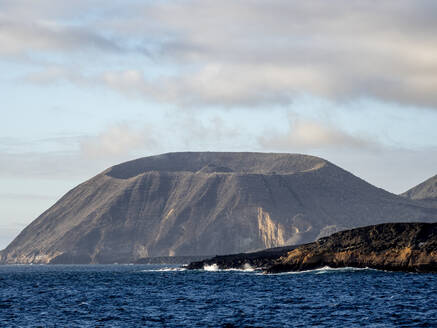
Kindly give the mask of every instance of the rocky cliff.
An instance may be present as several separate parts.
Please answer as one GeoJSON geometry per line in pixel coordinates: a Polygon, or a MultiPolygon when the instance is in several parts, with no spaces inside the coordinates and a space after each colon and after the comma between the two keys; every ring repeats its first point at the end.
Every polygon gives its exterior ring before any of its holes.
{"type": "Polygon", "coordinates": [[[309,242],[336,231],[372,224],[397,221],[437,221],[437,208],[392,194],[371,185],[327,161],[317,157],[295,154],[187,152],[167,154],[142,158],[112,167],[74,188],[21,232],[18,236],[0,255],[0,263],[125,263],[148,257],[228,254],[309,242]]]}
{"type": "Polygon", "coordinates": [[[309,244],[269,249],[258,252],[218,256],[200,261],[190,263],[186,268],[191,269],[202,269],[208,266],[216,265],[218,269],[243,269],[249,265],[254,268],[261,269],[268,273],[278,273],[282,272],[311,270],[328,266],[333,268],[344,267],[357,267],[362,268],[366,267],[394,271],[431,272],[437,272],[437,223],[386,223],[339,232],[309,244]]]}
{"type": "Polygon", "coordinates": [[[309,270],[327,266],[335,268],[340,267],[366,267],[394,271],[423,272],[437,272],[437,223],[430,224],[424,223],[392,223],[361,228],[340,232],[312,243],[298,247],[279,259],[265,271],[272,273],[309,270]]]}

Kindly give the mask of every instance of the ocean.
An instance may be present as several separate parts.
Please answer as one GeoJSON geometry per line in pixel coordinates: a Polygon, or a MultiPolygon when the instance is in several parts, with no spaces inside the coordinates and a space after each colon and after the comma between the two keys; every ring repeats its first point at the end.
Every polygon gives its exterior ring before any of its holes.
{"type": "Polygon", "coordinates": [[[437,274],[394,273],[367,269],[333,269],[325,268],[308,272],[268,275],[250,269],[219,271],[213,266],[206,270],[188,271],[176,266],[154,265],[2,265],[0,269],[0,327],[320,327],[437,327],[437,274]]]}

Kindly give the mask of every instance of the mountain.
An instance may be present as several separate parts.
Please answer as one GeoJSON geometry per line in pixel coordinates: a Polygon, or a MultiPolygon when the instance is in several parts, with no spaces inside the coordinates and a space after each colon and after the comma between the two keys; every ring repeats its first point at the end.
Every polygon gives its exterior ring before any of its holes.
{"type": "Polygon", "coordinates": [[[357,267],[362,268],[366,267],[394,271],[433,272],[437,272],[437,223],[385,223],[339,232],[327,237],[322,238],[315,242],[299,246],[292,246],[268,249],[258,252],[216,256],[212,258],[190,263],[186,268],[191,269],[203,269],[207,267],[221,269],[244,269],[248,267],[260,269],[268,273],[309,270],[321,268],[326,266],[333,267],[357,267]]]}
{"type": "Polygon", "coordinates": [[[394,271],[421,272],[437,272],[437,223],[390,223],[339,232],[316,242],[299,247],[291,251],[285,256],[281,257],[277,262],[268,268],[266,272],[273,273],[317,269],[325,266],[334,267],[366,267],[394,271]]]}
{"type": "Polygon", "coordinates": [[[418,185],[400,195],[409,199],[425,201],[437,205],[437,174],[429,179],[418,185]]]}
{"type": "Polygon", "coordinates": [[[430,222],[437,221],[437,208],[389,193],[371,185],[348,172],[321,158],[297,154],[185,152],[146,157],[116,165],[74,188],[23,230],[7,248],[0,253],[0,263],[129,263],[146,257],[211,255],[244,252],[274,247],[310,242],[339,230],[387,222],[425,221],[430,222]]]}

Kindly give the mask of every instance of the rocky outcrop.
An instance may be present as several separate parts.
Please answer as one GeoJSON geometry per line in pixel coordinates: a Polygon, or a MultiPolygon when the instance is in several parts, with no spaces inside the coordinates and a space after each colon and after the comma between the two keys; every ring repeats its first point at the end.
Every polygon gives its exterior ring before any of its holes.
{"type": "Polygon", "coordinates": [[[335,268],[342,267],[357,267],[362,268],[366,267],[394,271],[421,272],[437,272],[437,223],[390,223],[343,231],[309,244],[303,245],[289,252],[277,260],[265,271],[269,273],[309,270],[327,266],[335,268]]]}
{"type": "Polygon", "coordinates": [[[133,263],[141,258],[175,256],[202,256],[212,254],[229,254],[306,243],[336,231],[378,223],[398,221],[437,221],[437,208],[392,194],[371,185],[329,162],[317,157],[294,154],[188,152],[167,154],[142,158],[114,166],[73,189],[22,231],[19,235],[0,255],[0,263],[133,263]]]}

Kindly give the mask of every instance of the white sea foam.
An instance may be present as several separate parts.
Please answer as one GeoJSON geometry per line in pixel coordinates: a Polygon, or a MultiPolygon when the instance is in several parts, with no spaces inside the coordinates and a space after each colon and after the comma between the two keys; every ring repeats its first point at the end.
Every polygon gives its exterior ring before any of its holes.
{"type": "Polygon", "coordinates": [[[257,270],[251,266],[251,265],[247,263],[241,268],[234,268],[220,269],[216,263],[209,265],[205,264],[203,268],[203,270],[208,271],[212,271],[217,272],[215,271],[225,272],[229,272],[233,271],[238,272],[253,272],[257,270]]]}
{"type": "Polygon", "coordinates": [[[279,273],[275,273],[272,275],[285,275],[306,274],[310,273],[315,274],[323,274],[337,272],[343,272],[364,271],[378,271],[377,269],[367,268],[369,267],[362,268],[352,267],[348,267],[334,268],[327,266],[311,270],[295,271],[283,272],[279,273]]]}
{"type": "Polygon", "coordinates": [[[218,265],[214,263],[215,264],[209,265],[205,264],[203,268],[206,271],[217,271],[219,270],[218,265]]]}
{"type": "Polygon", "coordinates": [[[251,264],[245,263],[243,267],[243,271],[252,272],[256,270],[250,265],[251,264]]]}
{"type": "Polygon", "coordinates": [[[349,267],[334,268],[327,266],[321,268],[313,270],[311,270],[317,274],[320,274],[332,272],[348,272],[355,271],[372,270],[376,270],[366,267],[365,268],[349,267]]]}
{"type": "Polygon", "coordinates": [[[143,272],[175,272],[186,271],[187,269],[183,267],[164,267],[166,268],[150,269],[140,270],[143,272]]]}

